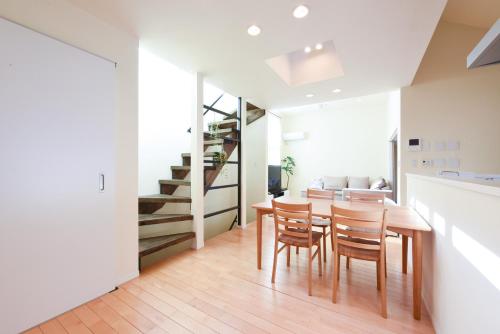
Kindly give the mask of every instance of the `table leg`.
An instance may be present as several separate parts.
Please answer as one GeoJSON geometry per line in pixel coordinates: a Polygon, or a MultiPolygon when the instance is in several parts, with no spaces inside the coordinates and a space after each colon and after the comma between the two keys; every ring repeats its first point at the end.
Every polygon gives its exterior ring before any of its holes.
{"type": "Polygon", "coordinates": [[[414,231],[413,235],[412,244],[412,250],[413,272],[413,315],[416,320],[421,320],[421,299],[422,277],[422,231],[414,231]]]}
{"type": "Polygon", "coordinates": [[[404,235],[402,235],[402,272],[405,274],[407,274],[407,268],[408,250],[408,236],[404,235]]]}
{"type": "Polygon", "coordinates": [[[262,267],[261,263],[262,261],[262,219],[263,213],[261,210],[257,210],[256,214],[257,214],[256,220],[257,228],[257,268],[260,270],[262,267]]]}

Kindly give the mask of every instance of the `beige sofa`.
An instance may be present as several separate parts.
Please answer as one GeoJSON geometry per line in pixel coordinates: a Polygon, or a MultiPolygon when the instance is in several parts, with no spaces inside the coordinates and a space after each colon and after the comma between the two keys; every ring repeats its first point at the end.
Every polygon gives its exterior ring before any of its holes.
{"type": "MultiPolygon", "coordinates": [[[[308,188],[325,190],[335,190],[337,197],[344,199],[346,194],[349,191],[360,191],[374,193],[384,193],[388,199],[392,199],[393,195],[393,192],[388,182],[383,177],[374,178],[370,178],[366,176],[362,177],[344,176],[337,177],[323,176],[322,178],[313,180],[309,185],[308,188]]],[[[307,197],[307,190],[301,192],[303,197],[307,197]]]]}

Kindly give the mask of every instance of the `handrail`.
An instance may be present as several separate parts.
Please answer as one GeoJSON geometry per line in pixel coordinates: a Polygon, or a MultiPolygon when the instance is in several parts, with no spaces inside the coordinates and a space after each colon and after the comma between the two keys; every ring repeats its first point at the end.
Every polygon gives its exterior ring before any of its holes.
{"type": "Polygon", "coordinates": [[[222,115],[227,117],[231,117],[231,114],[225,112],[220,110],[213,107],[208,106],[204,105],[204,109],[205,107],[206,109],[222,115]]]}
{"type": "Polygon", "coordinates": [[[207,218],[220,214],[234,210],[239,210],[240,207],[238,206],[233,206],[235,207],[226,208],[228,209],[221,210],[207,214],[204,215],[204,218],[207,218]]]}
{"type": "MultiPolygon", "coordinates": [[[[213,108],[218,101],[223,97],[224,93],[222,93],[211,105],[207,107],[205,104],[204,107],[206,109],[203,114],[204,117],[212,107],[213,108]]],[[[189,133],[191,133],[191,127],[186,131],[189,133]]]]}
{"type": "MultiPolygon", "coordinates": [[[[214,107],[217,102],[223,97],[224,93],[222,93],[210,106],[210,108],[214,107]]],[[[203,114],[204,115],[206,115],[208,113],[209,109],[207,108],[203,114]]]]}
{"type": "Polygon", "coordinates": [[[226,188],[237,187],[240,185],[238,184],[229,184],[225,185],[215,186],[208,187],[205,189],[210,190],[222,189],[226,188]]]}
{"type": "MultiPolygon", "coordinates": [[[[204,218],[212,217],[230,211],[237,210],[237,214],[231,225],[230,230],[236,223],[240,226],[241,222],[241,160],[240,162],[241,154],[241,145],[237,145],[238,155],[238,161],[226,161],[227,164],[236,164],[238,168],[238,183],[216,186],[205,187],[205,191],[228,188],[237,187],[238,191],[238,205],[225,209],[206,214],[205,213],[204,218]]],[[[236,111],[232,114],[227,113],[214,107],[219,100],[223,97],[224,93],[223,93],[209,106],[203,105],[204,110],[203,115],[204,116],[210,111],[220,114],[226,117],[226,119],[237,119],[237,124],[236,133],[241,133],[241,120],[242,102],[242,98],[238,98],[238,106],[236,111]]],[[[224,145],[228,142],[239,143],[241,138],[234,138],[224,137],[224,145]]],[[[215,163],[215,160],[204,160],[204,163],[215,163]]],[[[187,132],[191,133],[191,128],[189,128],[187,132]]]]}

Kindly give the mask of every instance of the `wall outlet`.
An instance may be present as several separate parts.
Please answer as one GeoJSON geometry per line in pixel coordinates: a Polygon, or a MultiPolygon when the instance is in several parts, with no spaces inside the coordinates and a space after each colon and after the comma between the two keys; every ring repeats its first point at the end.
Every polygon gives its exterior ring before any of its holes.
{"type": "Polygon", "coordinates": [[[440,159],[434,159],[433,162],[433,166],[437,167],[438,168],[442,168],[446,167],[446,159],[442,158],[438,158],[440,159]]]}
{"type": "Polygon", "coordinates": [[[433,165],[433,161],[429,159],[423,159],[422,162],[422,166],[425,167],[432,167],[433,165]]]}
{"type": "Polygon", "coordinates": [[[458,169],[460,166],[460,159],[456,158],[449,158],[447,162],[447,166],[450,168],[454,169],[458,169]]]}

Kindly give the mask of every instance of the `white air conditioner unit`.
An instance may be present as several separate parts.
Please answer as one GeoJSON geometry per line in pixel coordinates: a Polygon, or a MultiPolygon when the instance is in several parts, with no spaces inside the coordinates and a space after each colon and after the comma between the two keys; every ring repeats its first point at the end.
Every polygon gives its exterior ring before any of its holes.
{"type": "Polygon", "coordinates": [[[500,20],[499,18],[492,27],[485,35],[473,50],[467,57],[467,68],[471,69],[472,68],[499,63],[500,61],[500,20]]]}
{"type": "Polygon", "coordinates": [[[283,140],[286,141],[294,141],[301,140],[305,139],[305,132],[291,132],[287,133],[283,133],[283,140]]]}

